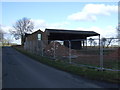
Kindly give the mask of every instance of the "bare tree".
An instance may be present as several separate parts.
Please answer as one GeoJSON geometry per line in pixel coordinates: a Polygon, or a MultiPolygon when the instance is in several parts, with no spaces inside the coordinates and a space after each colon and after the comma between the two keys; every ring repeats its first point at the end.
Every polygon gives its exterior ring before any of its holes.
{"type": "Polygon", "coordinates": [[[21,38],[21,44],[24,45],[25,39],[25,34],[28,33],[32,32],[33,28],[34,30],[34,25],[32,21],[28,18],[24,17],[25,18],[20,19],[17,21],[16,22],[13,26],[13,28],[16,30],[11,32],[14,36],[16,40],[21,38]]]}
{"type": "Polygon", "coordinates": [[[117,29],[117,37],[119,40],[120,42],[120,23],[116,29],[117,29]]]}
{"type": "Polygon", "coordinates": [[[1,24],[0,27],[0,44],[3,44],[3,37],[4,33],[1,27],[1,24]]]}
{"type": "Polygon", "coordinates": [[[0,41],[2,41],[3,37],[3,33],[0,29],[0,41]]]}
{"type": "Polygon", "coordinates": [[[103,37],[101,40],[102,45],[104,48],[107,40],[107,39],[103,37]]]}
{"type": "Polygon", "coordinates": [[[89,42],[91,47],[94,41],[94,39],[90,38],[89,37],[89,42]]]}
{"type": "Polygon", "coordinates": [[[109,46],[113,40],[115,38],[111,37],[112,38],[102,38],[102,44],[104,48],[105,46],[108,47],[109,47],[109,46]]]}
{"type": "Polygon", "coordinates": [[[107,47],[110,45],[114,38],[110,37],[112,38],[108,38],[107,41],[107,47]]]}
{"type": "Polygon", "coordinates": [[[97,43],[95,40],[93,43],[94,47],[98,44],[97,43]]]}

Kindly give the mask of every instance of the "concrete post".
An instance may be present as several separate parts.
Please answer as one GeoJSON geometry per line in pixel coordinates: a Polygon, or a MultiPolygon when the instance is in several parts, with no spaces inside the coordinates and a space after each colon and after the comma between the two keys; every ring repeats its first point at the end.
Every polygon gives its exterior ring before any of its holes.
{"type": "Polygon", "coordinates": [[[55,44],[55,40],[54,42],[54,59],[56,59],[56,54],[55,50],[56,50],[55,44]]]}
{"type": "Polygon", "coordinates": [[[41,39],[41,53],[43,57],[43,41],[41,39]]]}
{"type": "Polygon", "coordinates": [[[71,63],[71,41],[68,40],[69,44],[69,63],[71,63]]]}
{"type": "Polygon", "coordinates": [[[103,69],[103,43],[101,39],[100,41],[100,67],[102,71],[103,69]]]}

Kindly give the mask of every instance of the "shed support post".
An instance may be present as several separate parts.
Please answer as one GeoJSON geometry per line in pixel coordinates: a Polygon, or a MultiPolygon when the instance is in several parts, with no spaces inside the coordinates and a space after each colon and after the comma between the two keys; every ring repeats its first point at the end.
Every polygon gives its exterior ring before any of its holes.
{"type": "Polygon", "coordinates": [[[87,38],[86,40],[86,50],[87,48],[87,38]]]}

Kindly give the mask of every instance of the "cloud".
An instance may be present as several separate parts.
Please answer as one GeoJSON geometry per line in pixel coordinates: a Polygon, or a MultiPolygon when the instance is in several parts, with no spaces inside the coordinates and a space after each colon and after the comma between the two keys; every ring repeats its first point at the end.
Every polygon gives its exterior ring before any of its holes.
{"type": "Polygon", "coordinates": [[[118,6],[114,5],[110,5],[100,4],[89,4],[85,5],[85,6],[82,10],[82,11],[75,13],[74,12],[71,16],[70,14],[67,18],[70,20],[82,21],[80,20],[84,21],[96,21],[97,19],[97,15],[100,15],[109,16],[114,12],[118,12],[118,6]]]}
{"type": "Polygon", "coordinates": [[[53,23],[49,23],[44,20],[36,19],[32,19],[33,22],[35,27],[34,26],[34,31],[39,30],[37,29],[41,29],[43,32],[45,29],[46,28],[64,28],[68,25],[70,24],[67,22],[59,22],[53,23]]]}
{"type": "Polygon", "coordinates": [[[112,37],[116,37],[117,36],[117,32],[115,27],[111,26],[107,26],[103,28],[102,28],[95,26],[91,26],[93,27],[85,28],[80,27],[76,28],[77,30],[90,31],[94,31],[100,34],[102,38],[103,37],[109,38],[112,37]]]}
{"type": "Polygon", "coordinates": [[[47,28],[58,28],[58,29],[62,28],[63,29],[64,27],[64,30],[66,26],[70,24],[67,22],[59,22],[57,23],[52,23],[47,25],[47,28]]]}
{"type": "Polygon", "coordinates": [[[42,28],[42,29],[46,27],[46,21],[44,20],[34,19],[30,20],[34,23],[34,31],[35,31],[42,28]]]}
{"type": "Polygon", "coordinates": [[[0,29],[4,32],[2,33],[10,33],[10,30],[13,28],[9,26],[0,25],[0,29]]]}
{"type": "Polygon", "coordinates": [[[20,44],[21,42],[21,40],[15,40],[14,36],[12,34],[11,36],[10,30],[13,30],[13,28],[9,26],[1,25],[0,23],[0,31],[2,31],[4,35],[5,40],[6,39],[9,39],[11,43],[15,43],[20,44]]]}

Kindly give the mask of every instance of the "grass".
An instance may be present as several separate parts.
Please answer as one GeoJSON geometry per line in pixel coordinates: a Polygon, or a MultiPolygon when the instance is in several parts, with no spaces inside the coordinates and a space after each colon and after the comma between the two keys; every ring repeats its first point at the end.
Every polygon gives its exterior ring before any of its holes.
{"type": "MultiPolygon", "coordinates": [[[[111,69],[120,70],[120,61],[119,61],[115,60],[117,61],[109,60],[110,61],[106,60],[108,61],[103,60],[103,67],[109,69],[111,69]]],[[[89,66],[100,67],[100,64],[95,63],[97,64],[94,63],[93,65],[91,62],[85,62],[85,59],[84,62],[82,60],[78,61],[73,59],[72,62],[74,62],[78,64],[87,65],[89,66]]]]}
{"type": "MultiPolygon", "coordinates": [[[[95,48],[91,49],[93,48],[90,49],[86,50],[88,49],[84,50],[80,50],[77,52],[84,54],[84,56],[80,56],[77,58],[73,59],[73,63],[74,62],[81,64],[93,66],[99,67],[100,65],[100,53],[99,49],[93,49],[95,48]],[[85,57],[88,55],[89,55],[89,57],[85,57]]],[[[117,49],[113,48],[115,49],[109,48],[106,49],[106,47],[104,51],[103,49],[103,66],[104,68],[113,69],[119,69],[120,71],[120,60],[117,54],[116,56],[114,55],[111,54],[117,51],[117,49]]]]}
{"type": "Polygon", "coordinates": [[[104,62],[104,66],[105,68],[116,69],[120,70],[120,61],[110,61],[112,62],[108,61],[106,62],[104,62]]]}
{"type": "Polygon", "coordinates": [[[85,67],[80,67],[70,64],[64,62],[60,60],[54,61],[56,60],[51,60],[45,57],[42,57],[26,51],[20,48],[14,47],[15,49],[24,54],[34,59],[35,60],[36,60],[41,63],[51,66],[57,69],[58,69],[74,74],[79,75],[83,77],[91,79],[96,80],[104,81],[114,83],[120,83],[120,72],[118,71],[103,71],[95,69],[93,69],[85,67]]]}

